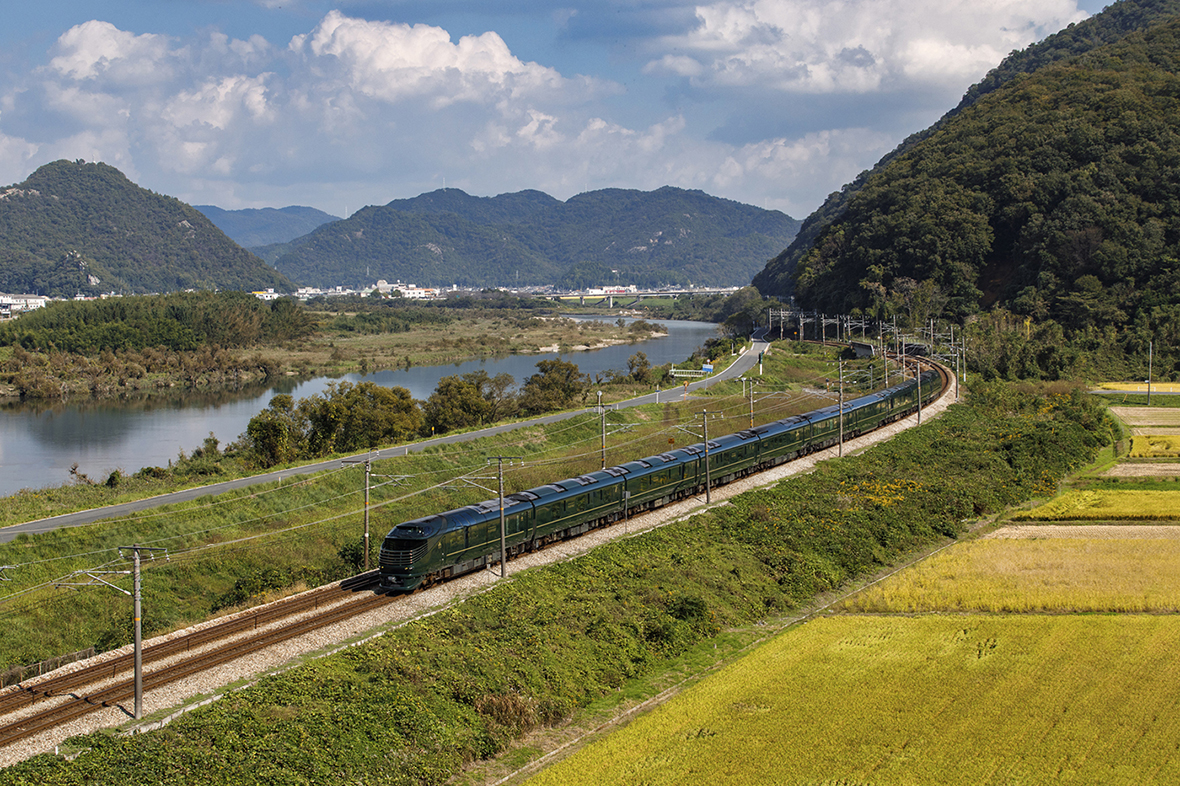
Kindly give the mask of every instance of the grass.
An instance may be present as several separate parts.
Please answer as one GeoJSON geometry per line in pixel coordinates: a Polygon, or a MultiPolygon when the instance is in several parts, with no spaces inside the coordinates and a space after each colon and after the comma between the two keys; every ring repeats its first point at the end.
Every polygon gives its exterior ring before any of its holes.
{"type": "MultiPolygon", "coordinates": [[[[128,642],[131,634],[126,606],[111,591],[96,587],[79,592],[56,587],[78,570],[126,569],[116,549],[134,543],[168,548],[172,558],[145,566],[144,632],[151,635],[191,624],[221,611],[224,605],[255,604],[263,599],[250,594],[280,591],[304,583],[312,586],[358,572],[352,559],[363,528],[363,473],[353,467],[155,509],[140,515],[32,536],[23,535],[0,547],[0,565],[13,565],[0,588],[0,615],[8,631],[0,640],[0,666],[21,665],[95,645],[102,651],[128,642]]],[[[372,564],[383,535],[395,524],[434,511],[447,510],[493,497],[494,492],[452,480],[465,472],[488,476],[485,457],[506,454],[525,455],[526,462],[506,469],[505,488],[507,494],[597,469],[601,463],[599,416],[583,415],[551,426],[523,428],[509,434],[375,462],[371,507],[372,564]],[[382,476],[403,476],[395,483],[383,483],[382,476]]],[[[741,430],[749,424],[748,399],[742,399],[740,382],[723,383],[707,396],[608,413],[609,424],[630,424],[631,430],[608,437],[607,465],[669,450],[668,438],[680,445],[698,441],[677,428],[699,424],[701,409],[709,409],[711,435],[741,430]]],[[[134,498],[151,484],[127,478],[117,489],[87,485],[19,494],[1,516],[37,518],[50,512],[134,498]]],[[[819,407],[824,401],[795,393],[754,402],[758,423],[819,407]]],[[[806,366],[779,370],[775,357],[766,358],[767,387],[806,377],[806,366]]],[[[827,357],[820,352],[811,358],[812,376],[826,365],[827,357]]]]}
{"type": "Polygon", "coordinates": [[[889,618],[841,616],[814,621],[797,628],[654,711],[530,780],[529,784],[605,784],[762,783],[991,784],[1064,780],[1081,783],[1136,784],[1180,780],[1180,757],[1174,756],[1180,718],[1174,711],[1174,689],[1180,669],[1169,656],[1180,644],[1180,618],[1152,616],[1108,617],[968,617],[889,618]]]}
{"type": "Polygon", "coordinates": [[[1090,488],[1079,490],[1071,490],[1029,511],[1019,512],[1012,516],[1012,521],[1171,521],[1180,519],[1180,495],[1171,490],[1112,488],[1090,488]]]}
{"type": "Polygon", "coordinates": [[[849,598],[841,608],[850,612],[873,613],[987,612],[992,613],[1063,613],[1067,612],[1174,613],[1180,608],[1180,539],[1118,538],[1038,538],[1034,535],[1027,538],[988,538],[963,543],[849,598]]]}

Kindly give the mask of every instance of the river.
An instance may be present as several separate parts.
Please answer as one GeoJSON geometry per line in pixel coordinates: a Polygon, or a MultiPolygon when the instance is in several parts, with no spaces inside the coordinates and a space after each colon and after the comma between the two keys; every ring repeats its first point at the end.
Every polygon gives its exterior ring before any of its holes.
{"type": "Polygon", "coordinates": [[[594,351],[513,356],[473,360],[442,366],[427,366],[284,383],[243,391],[181,393],[144,400],[122,401],[73,400],[55,403],[25,402],[0,408],[0,496],[8,496],[20,490],[46,488],[71,482],[71,467],[77,463],[77,472],[101,482],[115,469],[131,474],[146,466],[165,466],[183,451],[193,451],[212,432],[223,446],[243,433],[249,421],[278,393],[290,393],[296,400],[322,392],[331,381],[371,381],[384,386],[405,386],[415,399],[427,399],[442,377],[484,369],[491,377],[507,371],[519,383],[535,372],[537,361],[558,358],[576,363],[582,372],[592,375],[611,369],[625,370],[628,358],[643,350],[652,366],[682,362],[717,331],[712,323],[652,320],[668,327],[668,336],[639,343],[618,345],[594,351]]]}

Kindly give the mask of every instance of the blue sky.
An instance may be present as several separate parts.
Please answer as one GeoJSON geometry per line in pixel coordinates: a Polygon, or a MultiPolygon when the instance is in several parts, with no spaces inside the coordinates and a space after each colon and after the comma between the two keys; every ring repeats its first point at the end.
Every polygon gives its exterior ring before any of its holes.
{"type": "Polygon", "coordinates": [[[305,204],[339,215],[449,185],[480,196],[537,188],[561,199],[589,189],[681,186],[803,217],[910,134],[932,123],[1006,54],[1101,10],[1103,3],[1086,0],[384,0],[329,3],[310,0],[47,0],[6,4],[0,35],[0,184],[18,183],[43,163],[62,158],[107,162],[147,189],[228,209],[305,204]]]}

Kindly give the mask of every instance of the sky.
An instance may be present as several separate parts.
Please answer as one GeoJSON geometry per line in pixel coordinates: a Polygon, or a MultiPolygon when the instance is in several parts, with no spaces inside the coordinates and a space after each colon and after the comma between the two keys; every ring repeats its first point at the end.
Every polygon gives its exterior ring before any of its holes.
{"type": "Polygon", "coordinates": [[[106,162],[141,186],[188,202],[232,209],[307,205],[338,215],[449,186],[481,197],[536,188],[562,200],[585,191],[606,188],[655,189],[669,184],[803,217],[909,135],[930,125],[1006,55],[1103,9],[1099,0],[408,0],[44,0],[37,2],[7,0],[0,32],[0,184],[18,184],[42,164],[61,159],[106,162]]]}

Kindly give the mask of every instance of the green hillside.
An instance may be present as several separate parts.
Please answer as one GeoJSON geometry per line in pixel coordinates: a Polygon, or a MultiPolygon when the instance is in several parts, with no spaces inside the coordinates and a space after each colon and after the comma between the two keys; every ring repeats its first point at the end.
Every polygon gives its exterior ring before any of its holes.
{"type": "Polygon", "coordinates": [[[778,255],[753,279],[753,283],[763,294],[786,298],[794,293],[796,270],[801,259],[814,245],[822,232],[845,213],[853,197],[861,191],[869,180],[894,160],[932,136],[959,114],[982,98],[1014,80],[1050,65],[1075,58],[1099,47],[1118,41],[1131,32],[1140,31],[1180,13],[1180,0],[1122,0],[1109,6],[1101,13],[1081,23],[1073,25],[1022,51],[1013,52],[981,81],[969,89],[959,104],[932,127],[911,136],[884,158],[871,170],[864,172],[854,181],[828,197],[824,204],[805,220],[791,245],[778,255]]]}
{"type": "Polygon", "coordinates": [[[735,285],[744,283],[795,235],[799,223],[786,215],[682,189],[667,187],[652,192],[612,189],[581,194],[563,202],[535,190],[487,198],[471,196],[452,188],[361,210],[348,219],[325,226],[285,246],[258,250],[290,278],[312,285],[363,284],[379,279],[408,281],[421,285],[495,286],[549,284],[580,287],[608,283],[654,286],[665,284],[735,285]]]}
{"type": "Polygon", "coordinates": [[[42,166],[24,182],[0,190],[0,291],[68,297],[78,294],[167,292],[188,289],[230,289],[249,290],[271,287],[281,291],[293,290],[291,282],[225,236],[202,213],[178,200],[137,187],[115,168],[101,163],[61,161],[42,166]]]}
{"type": "Polygon", "coordinates": [[[339,218],[314,208],[302,206],[292,206],[277,208],[226,210],[212,205],[195,205],[196,209],[204,214],[223,232],[236,243],[247,249],[254,247],[288,242],[311,232],[319,226],[339,218]]]}

